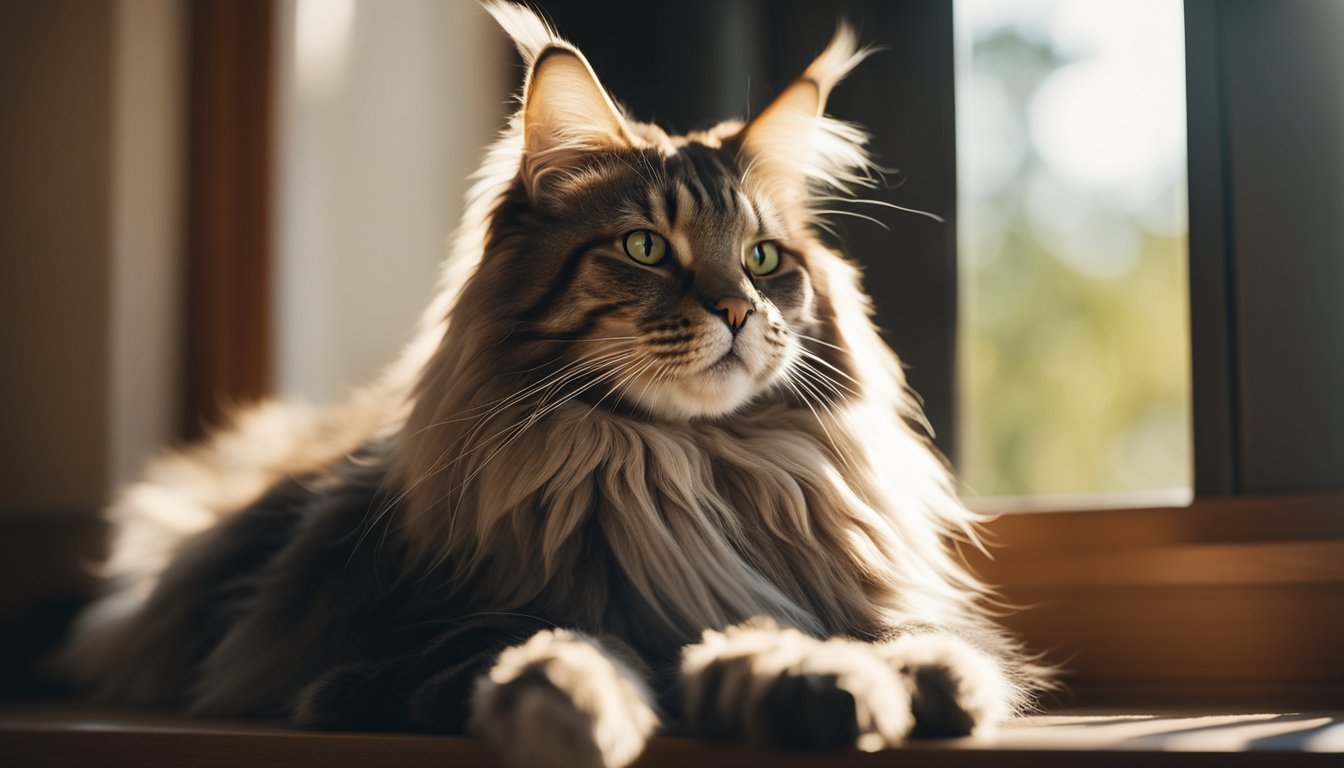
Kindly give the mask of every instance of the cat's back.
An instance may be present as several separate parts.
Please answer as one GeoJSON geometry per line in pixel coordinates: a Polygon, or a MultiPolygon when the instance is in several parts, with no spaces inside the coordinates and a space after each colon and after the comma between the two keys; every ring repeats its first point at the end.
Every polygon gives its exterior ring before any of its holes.
{"type": "MultiPolygon", "coordinates": [[[[58,658],[58,673],[103,700],[160,704],[172,684],[163,682],[173,655],[149,637],[170,622],[156,622],[144,615],[149,601],[171,569],[236,560],[236,569],[246,567],[281,548],[294,535],[296,519],[311,494],[304,482],[327,471],[398,425],[404,399],[397,385],[386,378],[326,410],[298,402],[270,401],[238,412],[231,425],[190,446],[165,452],[151,460],[140,478],[122,489],[105,513],[113,534],[107,560],[99,567],[105,590],[79,617],[67,645],[58,658]],[[137,657],[165,666],[165,676],[126,670],[137,657]]],[[[181,602],[201,601],[202,595],[183,596],[181,602]]]]}

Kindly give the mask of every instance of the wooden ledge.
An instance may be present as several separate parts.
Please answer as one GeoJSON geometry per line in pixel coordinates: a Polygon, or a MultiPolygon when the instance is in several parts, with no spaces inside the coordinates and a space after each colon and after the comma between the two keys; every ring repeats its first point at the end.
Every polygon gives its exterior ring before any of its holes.
{"type": "MultiPolygon", "coordinates": [[[[1344,766],[1344,712],[1233,714],[1126,711],[1080,711],[1024,718],[1003,727],[995,736],[917,743],[889,752],[804,755],[773,753],[675,738],[657,737],[635,766],[645,768],[692,765],[698,768],[735,768],[807,766],[934,766],[961,767],[1030,765],[1034,768],[1084,765],[1095,768],[1141,764],[1146,768],[1169,766],[1344,766]]],[[[473,739],[410,735],[304,732],[261,723],[191,720],[177,716],[46,705],[0,707],[0,764],[7,766],[208,766],[245,765],[249,768],[302,765],[345,766],[498,766],[498,759],[480,742],[473,739]]]]}
{"type": "Polygon", "coordinates": [[[1344,552],[1344,493],[1197,499],[1188,506],[1005,514],[987,526],[995,546],[992,561],[966,548],[971,566],[998,589],[1007,603],[1023,608],[1003,616],[1003,623],[1062,668],[1069,692],[1056,703],[1095,706],[1239,706],[1261,710],[1344,707],[1344,552]]]}

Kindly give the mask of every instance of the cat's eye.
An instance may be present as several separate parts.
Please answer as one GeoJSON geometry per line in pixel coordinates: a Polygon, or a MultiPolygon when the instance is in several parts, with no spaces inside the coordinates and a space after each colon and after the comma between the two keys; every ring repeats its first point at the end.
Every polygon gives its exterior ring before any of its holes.
{"type": "Polygon", "coordinates": [[[661,236],[649,230],[636,230],[625,235],[623,245],[625,252],[636,262],[646,265],[657,265],[664,257],[667,250],[666,240],[661,236]]]}
{"type": "Polygon", "coordinates": [[[780,253],[778,245],[772,241],[763,241],[754,245],[746,259],[746,265],[751,273],[758,276],[768,275],[776,270],[780,264],[780,253]]]}

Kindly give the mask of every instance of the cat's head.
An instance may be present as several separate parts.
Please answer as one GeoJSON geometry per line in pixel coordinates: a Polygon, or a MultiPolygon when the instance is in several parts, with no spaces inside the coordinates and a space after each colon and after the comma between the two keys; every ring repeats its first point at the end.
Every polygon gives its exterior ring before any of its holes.
{"type": "Polygon", "coordinates": [[[664,418],[719,417],[773,392],[806,400],[828,395],[814,373],[834,351],[832,278],[834,255],[820,246],[816,231],[821,197],[869,178],[863,132],[822,115],[829,91],[864,55],[845,26],[805,73],[748,123],[732,122],[688,136],[671,136],[658,127],[631,121],[608,95],[581,52],[555,35],[532,11],[512,3],[486,5],[522,51],[528,74],[512,129],[518,174],[492,210],[484,256],[452,319],[506,330],[509,349],[530,352],[493,357],[514,370],[529,363],[593,403],[624,404],[664,418]]]}

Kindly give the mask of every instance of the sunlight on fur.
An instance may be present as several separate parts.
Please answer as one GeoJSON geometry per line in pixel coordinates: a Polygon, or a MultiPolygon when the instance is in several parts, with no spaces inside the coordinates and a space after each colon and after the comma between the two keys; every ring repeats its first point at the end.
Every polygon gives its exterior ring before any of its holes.
{"type": "Polygon", "coordinates": [[[976,542],[977,517],[959,504],[895,357],[874,330],[856,266],[821,240],[827,201],[873,179],[862,130],[824,115],[827,95],[868,54],[845,25],[810,67],[755,119],[681,137],[624,116],[581,53],[526,7],[494,1],[485,6],[515,42],[528,69],[517,113],[484,157],[437,296],[414,339],[381,378],[329,412],[273,403],[246,414],[205,444],[158,458],[108,513],[119,529],[105,595],[85,612],[59,662],[65,673],[98,700],[179,707],[204,716],[285,715],[308,727],[479,733],[516,766],[629,764],[660,725],[761,746],[807,749],[895,747],[908,737],[959,735],[983,729],[1025,707],[1044,676],[985,614],[986,591],[955,556],[953,541],[976,542]]]}

